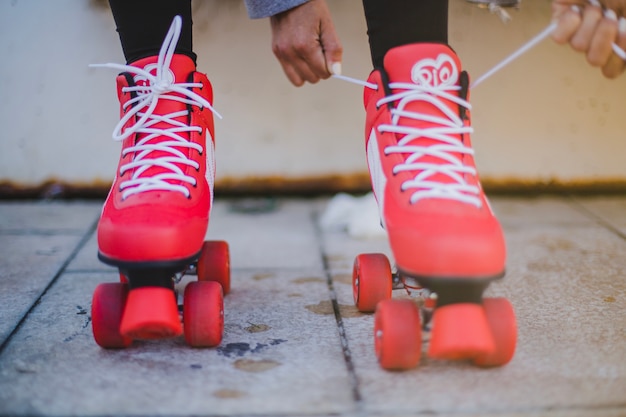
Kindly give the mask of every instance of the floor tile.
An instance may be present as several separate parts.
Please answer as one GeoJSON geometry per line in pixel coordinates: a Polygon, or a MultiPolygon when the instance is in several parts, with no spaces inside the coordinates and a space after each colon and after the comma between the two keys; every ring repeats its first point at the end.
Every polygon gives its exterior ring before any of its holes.
{"type": "Polygon", "coordinates": [[[49,285],[65,263],[66,259],[71,255],[80,240],[78,236],[56,235],[0,235],[0,246],[2,250],[2,257],[0,257],[0,318],[0,346],[4,343],[6,339],[49,285]]]}
{"type": "Polygon", "coordinates": [[[102,207],[102,202],[80,201],[69,202],[51,201],[35,201],[17,202],[9,201],[0,203],[0,234],[82,234],[97,218],[102,207]]]}
{"type": "Polygon", "coordinates": [[[576,198],[572,200],[582,211],[587,213],[594,219],[626,236],[626,199],[621,197],[604,197],[600,198],[576,198]]]}
{"type": "Polygon", "coordinates": [[[233,271],[233,280],[238,283],[226,300],[226,327],[223,343],[216,349],[194,349],[186,346],[182,338],[163,341],[137,342],[126,350],[109,351],[99,348],[92,340],[89,309],[91,293],[98,282],[117,280],[116,274],[66,273],[47,294],[0,357],[0,413],[62,415],[114,414],[239,415],[253,412],[260,414],[328,414],[349,411],[353,406],[350,387],[332,311],[324,307],[328,302],[328,291],[322,270],[291,270],[233,271]]]}
{"type": "Polygon", "coordinates": [[[2,253],[0,260],[0,332],[0,346],[4,343],[9,335],[63,267],[94,224],[98,211],[98,204],[89,202],[3,202],[0,206],[0,246],[2,253]]]}
{"type": "Polygon", "coordinates": [[[216,240],[223,239],[227,241],[231,249],[231,262],[241,268],[283,268],[306,268],[318,266],[320,261],[318,242],[317,243],[312,215],[316,202],[307,200],[289,200],[252,199],[243,201],[218,201],[212,212],[207,238],[216,240]]]}
{"type": "MultiPolygon", "coordinates": [[[[391,255],[385,238],[357,239],[340,230],[324,230],[316,224],[329,200],[270,199],[217,200],[207,238],[227,240],[230,245],[233,291],[226,299],[226,325],[223,343],[215,349],[192,349],[180,338],[162,341],[136,342],[128,349],[117,351],[100,349],[93,340],[90,319],[91,294],[98,283],[118,281],[117,271],[99,262],[94,227],[101,203],[0,203],[0,246],[5,256],[0,259],[0,336],[9,339],[0,350],[0,415],[210,415],[405,416],[434,414],[442,416],[545,416],[549,417],[622,416],[626,409],[626,280],[626,243],[622,230],[626,225],[626,198],[589,199],[545,198],[493,198],[491,204],[504,226],[508,251],[507,276],[489,287],[488,295],[509,297],[518,315],[519,339],[515,358],[505,367],[483,370],[466,363],[446,363],[423,357],[420,367],[406,372],[387,372],[379,368],[373,349],[373,315],[359,313],[353,305],[351,280],[354,257],[359,253],[380,252],[391,255]]],[[[394,297],[409,297],[402,291],[396,291],[394,297]]],[[[193,277],[185,277],[181,287],[193,277]]]]}
{"type": "MultiPolygon", "coordinates": [[[[351,271],[349,262],[360,250],[388,253],[387,242],[358,242],[338,233],[324,235],[325,251],[332,258],[346,261],[330,263],[339,305],[344,307],[343,321],[365,410],[374,413],[419,413],[450,414],[461,413],[540,413],[551,410],[607,410],[626,403],[626,317],[623,313],[626,303],[626,282],[621,278],[626,268],[626,243],[576,210],[567,202],[551,199],[531,201],[495,200],[494,207],[504,220],[509,256],[507,277],[501,282],[493,283],[489,295],[509,297],[518,315],[519,339],[515,358],[508,366],[495,369],[478,369],[468,364],[439,362],[423,357],[421,366],[414,370],[400,373],[385,372],[378,367],[373,348],[373,316],[361,314],[352,309],[351,271]]],[[[407,297],[402,291],[395,291],[395,297],[407,297]]]]}

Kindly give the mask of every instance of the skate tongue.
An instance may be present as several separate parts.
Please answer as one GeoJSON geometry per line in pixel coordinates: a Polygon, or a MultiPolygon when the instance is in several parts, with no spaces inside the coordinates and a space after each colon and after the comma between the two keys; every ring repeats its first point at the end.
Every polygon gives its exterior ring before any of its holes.
{"type": "MultiPolygon", "coordinates": [[[[195,65],[192,59],[185,55],[176,54],[171,57],[171,62],[159,63],[157,55],[135,61],[131,65],[142,69],[157,78],[151,80],[141,74],[133,74],[134,84],[138,87],[146,87],[146,93],[150,91],[160,93],[159,100],[151,114],[158,117],[185,111],[185,115],[171,118],[168,115],[168,120],[186,125],[189,123],[188,106],[185,102],[173,98],[186,98],[180,93],[171,91],[168,87],[174,84],[181,84],[188,83],[190,74],[195,71],[195,65]]],[[[163,120],[159,121],[153,120],[149,122],[150,133],[140,133],[135,139],[135,144],[141,143],[144,138],[149,137],[148,143],[153,146],[161,143],[177,141],[165,132],[177,127],[168,121],[163,120]],[[164,134],[160,135],[154,132],[163,129],[164,134]]],[[[157,160],[170,160],[177,155],[169,151],[153,149],[147,152],[142,150],[134,155],[143,155],[142,159],[157,160]]],[[[171,169],[157,164],[143,169],[141,177],[153,177],[172,173],[171,169]]],[[[192,150],[186,147],[178,147],[174,145],[172,149],[188,158],[192,150]]],[[[189,133],[178,130],[176,136],[188,139],[189,133]]],[[[177,165],[184,173],[190,167],[172,162],[173,165],[177,165]]],[[[167,180],[167,182],[179,184],[178,180],[167,180]]]]}
{"type": "MultiPolygon", "coordinates": [[[[387,52],[384,61],[384,67],[388,77],[391,94],[403,93],[412,90],[411,85],[425,87],[415,89],[415,94],[394,101],[393,106],[403,114],[395,118],[393,123],[403,127],[416,129],[414,135],[395,134],[399,142],[407,137],[413,137],[408,142],[404,139],[403,144],[423,148],[430,148],[433,152],[425,152],[419,156],[404,154],[413,163],[417,163],[447,166],[451,164],[450,157],[459,162],[463,160],[463,155],[449,150],[451,140],[458,141],[458,145],[463,145],[464,140],[460,134],[450,132],[463,126],[460,114],[459,104],[449,98],[459,96],[461,68],[460,61],[454,52],[445,44],[411,44],[394,48],[387,52]],[[440,151],[441,147],[448,148],[444,151],[440,151]],[[441,136],[445,136],[447,140],[442,140],[441,136]],[[443,128],[447,132],[441,134],[443,128]]],[[[427,177],[428,181],[442,183],[456,183],[454,179],[446,173],[433,171],[427,177]]]]}
{"type": "Polygon", "coordinates": [[[435,87],[450,87],[458,84],[461,65],[457,55],[445,44],[410,44],[391,49],[386,55],[384,61],[384,67],[390,82],[412,83],[425,86],[435,87]]]}

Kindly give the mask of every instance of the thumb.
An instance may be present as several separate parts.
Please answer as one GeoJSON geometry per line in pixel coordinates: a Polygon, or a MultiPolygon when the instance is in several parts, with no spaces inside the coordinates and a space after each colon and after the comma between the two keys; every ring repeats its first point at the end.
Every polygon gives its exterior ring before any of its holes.
{"type": "Polygon", "coordinates": [[[331,22],[330,24],[324,26],[320,36],[321,45],[324,52],[324,56],[328,72],[332,75],[337,75],[341,74],[341,66],[343,50],[341,43],[331,22]]]}

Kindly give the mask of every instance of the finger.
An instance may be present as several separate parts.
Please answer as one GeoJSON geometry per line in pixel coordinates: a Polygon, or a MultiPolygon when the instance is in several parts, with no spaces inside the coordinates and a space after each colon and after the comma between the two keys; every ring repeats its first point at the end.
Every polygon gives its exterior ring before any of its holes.
{"type": "Polygon", "coordinates": [[[571,7],[567,6],[565,10],[559,12],[557,19],[557,26],[551,35],[554,41],[559,44],[568,44],[582,23],[582,18],[580,12],[572,9],[571,7]]]}
{"type": "MultiPolygon", "coordinates": [[[[620,57],[616,54],[612,53],[608,61],[602,68],[602,72],[605,77],[612,79],[617,77],[623,73],[626,68],[626,62],[620,57]]],[[[626,18],[619,18],[617,39],[615,43],[623,50],[626,50],[626,18]]]]}
{"type": "Polygon", "coordinates": [[[303,85],[305,81],[306,80],[302,79],[295,69],[290,65],[285,65],[281,63],[282,67],[285,74],[289,80],[294,86],[299,87],[303,85]]]}
{"type": "Polygon", "coordinates": [[[306,36],[298,38],[292,38],[289,44],[282,47],[279,46],[277,57],[286,63],[290,64],[295,72],[304,80],[311,83],[316,83],[323,77],[327,78],[329,75],[327,72],[323,51],[319,40],[314,36],[306,36]]]}
{"type": "MultiPolygon", "coordinates": [[[[306,52],[307,48],[300,42],[295,42],[292,44],[287,45],[280,43],[273,44],[273,51],[282,66],[285,73],[293,85],[300,86],[305,82],[316,83],[321,78],[313,72],[306,61],[306,57],[311,52],[306,52]]],[[[320,60],[323,62],[323,56],[320,49],[320,60]]]]}
{"type": "Polygon", "coordinates": [[[290,52],[288,47],[286,47],[279,43],[275,43],[272,45],[272,49],[282,68],[289,81],[296,86],[301,86],[305,81],[299,74],[295,69],[292,64],[293,60],[289,56],[290,52]]]}
{"type": "Polygon", "coordinates": [[[309,62],[303,59],[293,62],[293,66],[295,70],[302,79],[309,83],[314,84],[318,82],[322,77],[319,73],[320,70],[323,74],[325,72],[323,61],[323,56],[320,50],[320,57],[316,61],[316,68],[313,68],[309,62]]]}
{"type": "Polygon", "coordinates": [[[592,66],[601,67],[605,66],[613,53],[612,48],[612,43],[617,39],[618,26],[617,17],[613,11],[609,10],[605,13],[605,17],[601,19],[591,40],[590,46],[587,52],[587,60],[592,66]]]}
{"type": "Polygon", "coordinates": [[[572,8],[572,6],[577,6],[582,7],[588,4],[588,0],[553,0],[552,5],[553,17],[558,18],[560,13],[564,12],[572,8]]]}
{"type": "Polygon", "coordinates": [[[327,68],[323,48],[319,39],[309,44],[298,48],[296,52],[299,58],[297,65],[303,76],[310,82],[314,83],[322,79],[328,78],[330,75],[327,68]]]}
{"type": "Polygon", "coordinates": [[[614,11],[618,17],[623,17],[625,12],[626,2],[623,1],[625,0],[600,0],[600,3],[603,5],[605,9],[614,11]]]}
{"type": "Polygon", "coordinates": [[[586,6],[583,10],[582,21],[580,26],[576,32],[571,38],[570,43],[575,50],[582,52],[587,52],[590,47],[592,39],[598,25],[602,18],[602,9],[597,6],[586,6]]]}
{"type": "Polygon", "coordinates": [[[320,37],[321,45],[323,50],[327,75],[323,78],[327,78],[332,74],[341,75],[341,67],[343,48],[340,42],[333,25],[332,22],[326,22],[322,25],[320,37]]]}

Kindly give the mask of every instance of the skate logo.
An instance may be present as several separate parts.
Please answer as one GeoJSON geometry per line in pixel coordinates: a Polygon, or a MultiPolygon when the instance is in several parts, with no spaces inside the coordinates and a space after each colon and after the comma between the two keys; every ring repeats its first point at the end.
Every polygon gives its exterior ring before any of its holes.
{"type": "Polygon", "coordinates": [[[411,70],[411,78],[414,83],[420,85],[435,87],[456,85],[458,78],[458,70],[452,57],[446,54],[439,54],[436,59],[427,58],[416,63],[411,70]]]}

